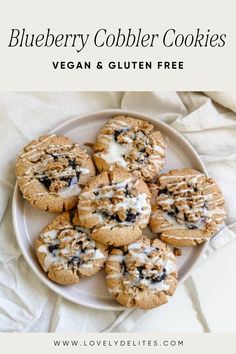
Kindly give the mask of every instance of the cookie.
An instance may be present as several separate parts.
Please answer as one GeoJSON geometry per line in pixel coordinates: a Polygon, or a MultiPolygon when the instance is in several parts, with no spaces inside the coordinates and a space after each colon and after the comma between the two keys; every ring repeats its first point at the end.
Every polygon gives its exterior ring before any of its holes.
{"type": "Polygon", "coordinates": [[[126,170],[119,166],[115,166],[112,172],[104,172],[91,179],[85,187],[83,191],[80,195],[78,204],[79,218],[81,225],[87,228],[91,229],[92,238],[104,244],[119,246],[128,244],[141,237],[142,230],[148,223],[151,211],[150,202],[150,192],[145,182],[141,179],[136,177],[126,170]]]}
{"type": "Polygon", "coordinates": [[[159,234],[162,240],[170,244],[178,246],[194,246],[205,241],[219,230],[223,223],[226,216],[226,212],[224,204],[224,199],[220,189],[214,180],[196,170],[186,168],[178,170],[172,170],[159,176],[156,183],[149,186],[151,191],[152,197],[151,201],[152,207],[152,211],[150,219],[150,226],[152,231],[159,234]]]}
{"type": "Polygon", "coordinates": [[[121,304],[128,307],[139,307],[145,309],[151,309],[167,302],[169,296],[173,295],[177,285],[177,279],[176,260],[174,255],[170,248],[164,243],[158,239],[152,240],[144,236],[136,242],[118,249],[112,249],[106,262],[105,270],[107,275],[106,280],[108,290],[113,297],[121,304]]]}
{"type": "Polygon", "coordinates": [[[52,135],[48,136],[43,136],[38,139],[33,141],[25,147],[23,153],[17,158],[16,165],[16,173],[18,180],[19,186],[24,198],[28,200],[32,206],[36,207],[45,211],[56,212],[60,212],[72,209],[77,205],[79,195],[81,188],[91,177],[95,175],[95,167],[90,157],[85,151],[81,150],[78,144],[72,143],[68,137],[52,135]]]}
{"type": "Polygon", "coordinates": [[[78,283],[81,277],[90,277],[97,273],[103,266],[107,256],[106,246],[100,244],[91,239],[89,230],[81,227],[78,220],[78,216],[77,212],[72,211],[68,211],[56,216],[42,231],[35,244],[37,258],[42,268],[50,280],[62,285],[70,285],[78,283]]]}
{"type": "Polygon", "coordinates": [[[97,141],[93,147],[95,153],[93,156],[96,166],[100,172],[107,170],[116,163],[132,172],[134,171],[146,181],[151,181],[158,175],[164,164],[165,152],[166,144],[162,135],[159,131],[154,131],[154,126],[146,121],[124,116],[118,116],[109,120],[102,129],[98,135],[97,141]]]}

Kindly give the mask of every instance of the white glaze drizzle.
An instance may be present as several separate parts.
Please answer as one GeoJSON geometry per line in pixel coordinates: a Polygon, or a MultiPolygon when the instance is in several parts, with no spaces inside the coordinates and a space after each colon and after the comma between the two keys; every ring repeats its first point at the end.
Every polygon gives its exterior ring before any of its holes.
{"type": "Polygon", "coordinates": [[[138,182],[131,178],[129,178],[123,181],[109,185],[102,186],[101,188],[95,188],[90,191],[81,193],[78,208],[79,211],[87,211],[88,213],[84,214],[80,214],[80,219],[83,220],[94,217],[98,217],[100,225],[104,228],[110,228],[119,225],[128,226],[132,226],[136,220],[141,224],[146,224],[149,216],[151,212],[151,208],[146,193],[142,193],[136,196],[131,196],[126,197],[123,194],[120,201],[115,203],[111,202],[104,206],[104,204],[93,206],[93,201],[96,200],[101,200],[101,201],[106,199],[111,200],[114,196],[117,191],[124,191],[126,187],[130,190],[135,187],[138,182]],[[103,215],[104,211],[109,213],[109,215],[113,215],[121,210],[126,211],[130,209],[137,214],[137,218],[134,222],[125,220],[118,223],[114,220],[110,219],[103,215]]]}
{"type": "MultiPolygon", "coordinates": [[[[150,264],[151,268],[150,267],[143,269],[142,274],[144,278],[140,280],[138,270],[136,270],[137,277],[133,278],[129,278],[127,273],[121,274],[121,271],[114,267],[108,264],[108,269],[113,270],[107,275],[107,279],[118,279],[123,278],[123,283],[129,287],[136,287],[142,285],[146,287],[150,290],[157,291],[166,291],[169,289],[169,285],[165,279],[158,282],[154,282],[144,277],[149,277],[155,275],[161,276],[164,272],[162,270],[158,271],[151,266],[158,265],[165,269],[166,278],[168,279],[168,275],[176,272],[176,265],[174,259],[174,255],[171,253],[167,253],[163,259],[158,256],[152,257],[148,257],[151,253],[156,251],[156,248],[152,246],[148,246],[141,244],[143,243],[135,242],[128,246],[128,254],[110,255],[108,258],[108,262],[116,262],[120,263],[127,262],[139,262],[139,265],[144,265],[150,264]],[[141,247],[143,249],[140,251],[141,247]]],[[[112,293],[119,293],[121,289],[117,286],[108,290],[112,293]]]]}
{"type": "MultiPolygon", "coordinates": [[[[33,173],[38,175],[33,180],[27,181],[21,185],[21,189],[23,193],[27,193],[27,187],[31,184],[40,182],[40,179],[47,177],[49,179],[59,179],[65,177],[71,177],[72,179],[76,179],[76,183],[65,188],[59,189],[59,192],[53,191],[34,193],[29,193],[33,196],[49,195],[53,195],[65,198],[69,198],[80,194],[81,189],[78,183],[78,179],[75,173],[80,172],[83,176],[90,172],[88,168],[81,167],[80,165],[76,165],[75,169],[70,166],[64,169],[60,172],[57,171],[57,169],[48,171],[44,169],[47,168],[47,164],[54,161],[53,157],[49,155],[49,156],[41,161],[32,164],[25,172],[25,177],[33,173]]],[[[69,158],[74,158],[76,157],[75,153],[64,149],[70,148],[72,149],[80,146],[77,144],[50,144],[45,148],[46,150],[37,151],[38,148],[48,140],[56,136],[57,135],[53,134],[33,146],[33,149],[19,156],[23,159],[27,157],[33,159],[31,158],[39,157],[43,154],[53,154],[58,157],[60,156],[64,157],[65,156],[69,158]]]]}
{"type": "Polygon", "coordinates": [[[130,146],[127,144],[120,144],[115,141],[113,137],[112,139],[108,144],[108,152],[106,153],[97,153],[96,155],[101,157],[103,159],[109,164],[119,163],[121,166],[126,167],[127,164],[124,158],[123,157],[125,154],[129,152],[129,150],[130,146]]]}
{"type": "MultiPolygon", "coordinates": [[[[201,191],[209,188],[215,185],[215,183],[210,184],[206,186],[202,186],[198,187],[198,190],[201,194],[194,195],[192,188],[177,189],[182,185],[187,183],[192,186],[198,184],[198,179],[204,177],[203,173],[198,175],[172,176],[159,176],[160,181],[164,179],[175,178],[180,178],[183,180],[176,182],[172,182],[167,183],[168,192],[172,194],[170,195],[163,194],[167,197],[158,201],[158,204],[163,207],[167,204],[171,205],[177,202],[193,200],[197,204],[191,208],[186,203],[182,205],[180,204],[177,205],[179,211],[184,211],[188,215],[192,217],[192,221],[184,221],[181,223],[177,221],[176,214],[173,216],[168,214],[168,212],[164,212],[163,211],[161,215],[158,211],[152,212],[152,217],[158,219],[163,220],[159,226],[159,228],[156,228],[156,232],[161,232],[168,229],[187,229],[189,224],[196,226],[197,229],[204,231],[208,223],[212,222],[212,215],[220,214],[222,217],[217,219],[218,222],[222,220],[224,215],[226,215],[224,208],[214,208],[212,211],[207,208],[211,206],[216,206],[223,201],[223,196],[217,199],[213,199],[214,194],[218,194],[215,192],[202,194],[201,192],[201,191]],[[194,216],[195,212],[199,212],[206,218],[203,220],[194,216]],[[191,195],[183,196],[178,197],[179,194],[189,193],[190,191],[191,195]],[[203,206],[202,201],[207,202],[207,206],[203,206]],[[172,199],[174,195],[175,199],[172,199]]],[[[159,193],[162,195],[162,192],[159,193]]]]}
{"type": "Polygon", "coordinates": [[[84,256],[89,256],[89,260],[80,260],[80,264],[76,268],[90,268],[94,265],[93,261],[104,259],[106,258],[99,248],[95,249],[96,245],[95,241],[90,238],[88,230],[77,226],[77,229],[67,228],[64,225],[64,229],[60,230],[54,229],[46,232],[40,235],[40,237],[44,244],[38,247],[38,253],[45,253],[44,264],[44,270],[48,271],[50,267],[61,267],[65,269],[72,266],[70,262],[74,257],[81,258],[82,256],[81,248],[78,248],[77,243],[78,241],[83,242],[84,252],[84,256]],[[63,248],[60,247],[51,252],[49,250],[50,245],[61,245],[62,243],[65,244],[63,248]],[[71,236],[67,234],[70,229],[73,233],[71,236]]]}
{"type": "Polygon", "coordinates": [[[66,188],[62,189],[58,192],[58,195],[63,198],[67,198],[75,196],[79,196],[79,195],[81,191],[81,189],[79,185],[77,184],[70,186],[66,188]]]}
{"type": "Polygon", "coordinates": [[[56,136],[57,135],[53,134],[49,136],[36,144],[33,145],[33,149],[27,152],[20,155],[20,157],[24,157],[29,155],[33,152],[37,151],[37,148],[41,145],[43,144],[48,140],[56,136]]]}
{"type": "Polygon", "coordinates": [[[152,174],[158,171],[162,168],[165,155],[165,143],[158,141],[155,139],[151,138],[142,131],[141,130],[132,132],[132,127],[127,123],[117,120],[111,120],[107,123],[107,127],[115,130],[111,133],[107,134],[100,134],[99,138],[101,142],[105,143],[107,146],[106,152],[96,152],[95,155],[103,159],[109,164],[119,163],[122,167],[128,167],[132,170],[141,170],[144,168],[152,174]],[[118,143],[114,137],[114,133],[118,128],[123,135],[123,142],[118,141],[118,143]],[[143,149],[149,148],[148,154],[146,150],[144,155],[140,148],[140,139],[144,139],[143,143],[143,149]],[[138,143],[135,142],[137,138],[138,143]]]}

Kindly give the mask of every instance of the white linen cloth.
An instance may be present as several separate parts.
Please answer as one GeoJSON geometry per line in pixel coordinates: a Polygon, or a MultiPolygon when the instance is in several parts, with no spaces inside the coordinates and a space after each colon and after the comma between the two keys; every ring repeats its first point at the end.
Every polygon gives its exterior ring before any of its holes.
{"type": "Polygon", "coordinates": [[[225,197],[228,210],[227,226],[211,240],[205,256],[209,256],[213,252],[226,244],[236,236],[236,205],[235,201],[236,189],[236,93],[228,92],[210,92],[204,93],[182,92],[114,92],[110,93],[102,92],[96,93],[64,92],[2,93],[0,95],[0,188],[1,192],[0,205],[0,331],[17,332],[27,331],[32,332],[70,332],[129,331],[146,312],[142,310],[129,310],[121,312],[93,310],[73,304],[56,295],[37,279],[26,263],[17,245],[12,224],[11,207],[11,201],[13,189],[15,183],[14,166],[16,156],[25,144],[42,134],[46,133],[60,123],[79,114],[99,109],[112,108],[121,108],[130,109],[148,114],[169,124],[183,135],[194,147],[206,165],[210,175],[215,178],[221,187],[225,197]]]}

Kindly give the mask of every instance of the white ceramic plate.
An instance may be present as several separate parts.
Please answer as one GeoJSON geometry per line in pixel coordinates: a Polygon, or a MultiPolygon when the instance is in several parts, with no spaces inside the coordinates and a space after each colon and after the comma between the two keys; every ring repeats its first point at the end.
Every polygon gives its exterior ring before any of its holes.
{"type": "MultiPolygon", "coordinates": [[[[103,270],[93,277],[81,280],[80,284],[64,287],[56,284],[49,280],[40,267],[36,259],[34,248],[34,243],[43,227],[53,218],[54,214],[41,211],[31,207],[29,203],[24,200],[16,182],[13,200],[13,218],[14,226],[18,243],[25,258],[31,268],[42,281],[51,289],[63,297],[75,303],[93,308],[107,310],[121,310],[125,309],[110,297],[105,285],[105,275],[103,270]]],[[[198,155],[189,143],[179,134],[167,125],[152,118],[136,112],[115,109],[93,112],[67,121],[53,130],[53,133],[70,137],[74,142],[78,142],[82,148],[85,142],[94,142],[97,134],[108,118],[118,115],[127,115],[146,120],[152,123],[156,129],[161,131],[167,140],[168,146],[165,167],[164,171],[175,168],[190,167],[206,173],[205,168],[198,155]]],[[[206,243],[199,246],[182,248],[182,256],[177,258],[180,283],[188,276],[190,271],[202,253],[206,245],[206,243]]]]}

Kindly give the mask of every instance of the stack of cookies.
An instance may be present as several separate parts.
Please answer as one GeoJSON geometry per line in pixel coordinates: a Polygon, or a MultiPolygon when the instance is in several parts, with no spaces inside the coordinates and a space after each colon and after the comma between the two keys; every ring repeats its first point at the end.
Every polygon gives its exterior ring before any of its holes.
{"type": "Polygon", "coordinates": [[[81,277],[90,277],[97,273],[101,268],[105,267],[107,288],[111,295],[121,304],[128,307],[154,308],[166,302],[176,289],[177,283],[176,257],[170,245],[179,246],[194,246],[203,242],[216,233],[222,225],[226,216],[222,193],[214,180],[195,170],[188,168],[160,173],[164,166],[166,143],[161,133],[155,130],[149,122],[129,117],[121,116],[110,119],[100,131],[93,146],[94,153],[92,158],[76,144],[66,137],[53,135],[40,137],[37,141],[32,141],[17,159],[16,172],[20,189],[24,197],[32,206],[45,211],[59,213],[42,231],[35,244],[37,259],[50,280],[65,286],[78,283],[81,277]],[[153,234],[152,238],[145,235],[145,229],[148,225],[153,234]]]}

